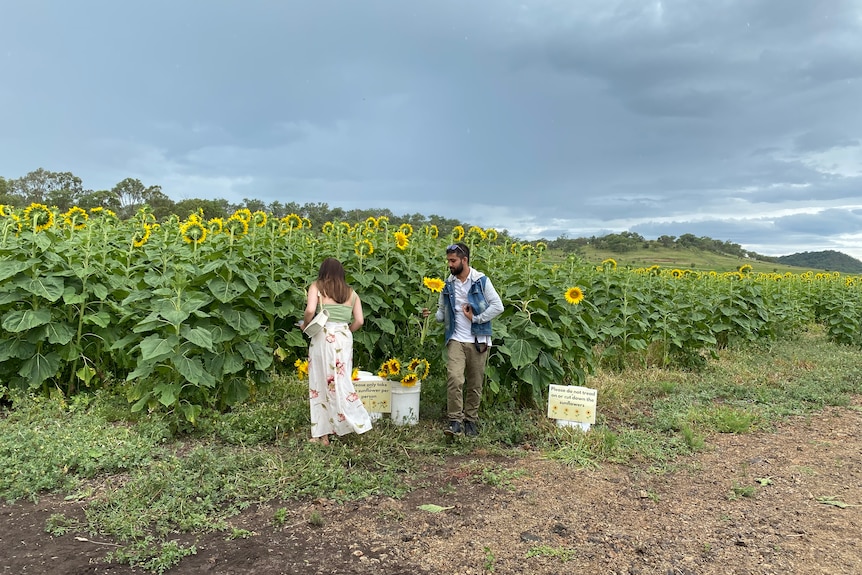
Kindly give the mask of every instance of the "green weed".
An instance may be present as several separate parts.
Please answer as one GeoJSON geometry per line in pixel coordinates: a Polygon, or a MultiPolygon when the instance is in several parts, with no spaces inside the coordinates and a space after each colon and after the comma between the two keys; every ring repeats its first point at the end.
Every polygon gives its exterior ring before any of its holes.
{"type": "Polygon", "coordinates": [[[49,517],[46,521],[45,531],[55,536],[61,536],[73,532],[80,531],[84,526],[81,522],[75,519],[69,518],[62,514],[56,513],[49,516],[49,517]]]}
{"type": "Polygon", "coordinates": [[[483,547],[484,557],[483,567],[484,571],[489,572],[494,572],[495,568],[496,559],[494,554],[490,547],[483,547]]]}
{"type": "Polygon", "coordinates": [[[731,500],[734,500],[743,497],[750,498],[755,496],[756,492],[756,487],[751,485],[741,485],[737,483],[734,483],[731,489],[731,492],[728,498],[731,500]]]}
{"type": "Polygon", "coordinates": [[[533,547],[526,553],[526,558],[537,557],[535,556],[549,557],[553,557],[558,559],[562,563],[568,562],[576,556],[576,552],[574,549],[561,547],[552,547],[544,545],[542,546],[533,547]]]}
{"type": "Polygon", "coordinates": [[[133,567],[139,567],[148,571],[161,575],[171,568],[175,566],[185,557],[196,554],[197,550],[194,545],[186,546],[175,540],[159,542],[152,537],[148,537],[107,554],[106,560],[113,561],[133,567]]]}
{"type": "Polygon", "coordinates": [[[309,516],[308,520],[308,524],[314,527],[323,527],[325,523],[322,517],[319,512],[313,511],[309,516]]]}

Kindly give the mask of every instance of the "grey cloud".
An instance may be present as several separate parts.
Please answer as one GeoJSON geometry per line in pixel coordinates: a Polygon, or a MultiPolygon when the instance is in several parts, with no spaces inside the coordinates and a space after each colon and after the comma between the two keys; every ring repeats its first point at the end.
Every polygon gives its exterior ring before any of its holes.
{"type": "Polygon", "coordinates": [[[852,233],[859,233],[862,229],[862,216],[857,209],[852,211],[847,210],[829,209],[813,214],[796,214],[775,219],[776,230],[781,233],[785,232],[797,234],[809,234],[813,236],[829,236],[852,233]]]}
{"type": "Polygon", "coordinates": [[[828,129],[819,129],[806,132],[797,136],[794,142],[794,150],[801,153],[810,152],[820,152],[842,147],[851,147],[860,146],[860,140],[857,138],[850,137],[843,133],[828,129]]]}

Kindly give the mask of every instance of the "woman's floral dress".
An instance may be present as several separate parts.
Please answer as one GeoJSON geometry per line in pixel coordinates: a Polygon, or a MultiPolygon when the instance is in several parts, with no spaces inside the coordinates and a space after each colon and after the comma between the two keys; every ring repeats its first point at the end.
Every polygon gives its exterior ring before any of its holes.
{"type": "Polygon", "coordinates": [[[338,323],[328,322],[321,331],[310,340],[308,369],[311,424],[311,437],[319,437],[333,433],[340,436],[352,432],[360,434],[370,430],[372,426],[370,417],[355,389],[352,380],[352,353],[353,335],[346,323],[338,323]]]}

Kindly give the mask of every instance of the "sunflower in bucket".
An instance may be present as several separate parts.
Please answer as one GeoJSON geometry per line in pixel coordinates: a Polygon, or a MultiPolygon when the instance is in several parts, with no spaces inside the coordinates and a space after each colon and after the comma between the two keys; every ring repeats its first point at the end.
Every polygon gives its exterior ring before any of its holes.
{"type": "Polygon", "coordinates": [[[413,358],[405,366],[398,358],[390,358],[382,363],[377,373],[378,376],[385,379],[400,380],[402,387],[413,387],[421,380],[427,378],[430,371],[430,364],[425,358],[413,358]]]}

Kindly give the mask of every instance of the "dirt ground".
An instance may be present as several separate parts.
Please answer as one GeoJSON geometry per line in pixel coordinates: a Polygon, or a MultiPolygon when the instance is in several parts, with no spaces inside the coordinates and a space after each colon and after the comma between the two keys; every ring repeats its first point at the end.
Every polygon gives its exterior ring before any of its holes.
{"type": "MultiPolygon", "coordinates": [[[[862,400],[851,408],[831,409],[815,416],[789,419],[773,433],[710,436],[705,451],[675,463],[677,469],[660,475],[635,466],[605,465],[598,469],[571,469],[525,449],[525,457],[495,460],[478,450],[429,470],[408,496],[399,500],[381,497],[343,505],[328,501],[278,502],[248,510],[232,521],[234,527],[252,532],[247,538],[228,539],[223,532],[181,541],[196,544],[198,554],[185,558],[171,574],[442,574],[551,574],[585,572],[603,574],[862,574],[862,400]],[[278,508],[286,508],[283,524],[277,525],[273,516],[278,508]],[[434,513],[418,507],[430,504],[450,508],[434,513]],[[307,520],[314,515],[322,525],[314,526],[307,520]]],[[[56,497],[44,497],[38,504],[22,503],[0,506],[0,574],[126,574],[144,571],[103,561],[113,542],[84,532],[54,537],[45,532],[46,519],[54,512],[84,518],[79,504],[56,497]]]]}

